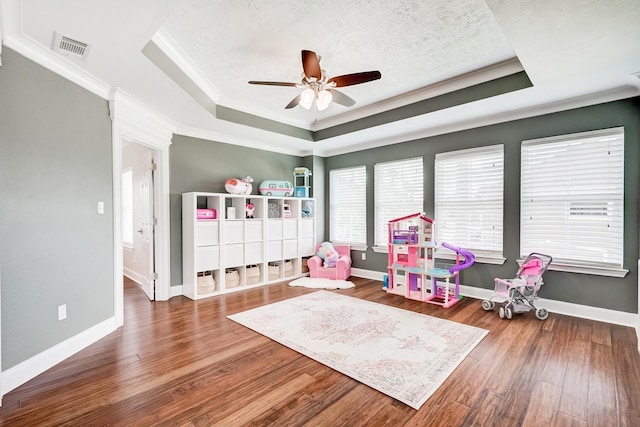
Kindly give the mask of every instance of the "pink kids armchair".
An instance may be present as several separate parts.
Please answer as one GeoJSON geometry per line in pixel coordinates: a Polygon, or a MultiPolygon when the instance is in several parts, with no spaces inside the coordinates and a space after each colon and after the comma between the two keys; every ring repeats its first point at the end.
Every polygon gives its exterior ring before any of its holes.
{"type": "Polygon", "coordinates": [[[334,280],[346,280],[351,274],[351,268],[350,245],[333,245],[329,242],[325,242],[316,246],[316,255],[309,258],[307,263],[311,278],[326,278],[334,280]]]}

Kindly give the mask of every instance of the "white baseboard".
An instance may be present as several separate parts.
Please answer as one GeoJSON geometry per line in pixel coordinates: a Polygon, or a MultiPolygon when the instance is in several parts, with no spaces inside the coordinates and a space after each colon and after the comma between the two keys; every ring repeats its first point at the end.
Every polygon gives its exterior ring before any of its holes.
{"type": "Polygon", "coordinates": [[[0,383],[2,386],[0,397],[30,380],[81,350],[96,342],[117,329],[114,316],[58,344],[53,347],[14,366],[1,373],[2,377],[0,383]]]}
{"type": "Polygon", "coordinates": [[[183,285],[179,285],[177,286],[170,286],[170,290],[169,291],[170,293],[169,298],[171,298],[175,296],[179,296],[183,295],[183,285]]]}
{"type": "MultiPolygon", "coordinates": [[[[561,314],[630,327],[636,329],[639,340],[639,352],[640,350],[640,318],[638,314],[576,304],[541,298],[536,301],[536,305],[545,308],[552,313],[561,314]]],[[[460,285],[460,294],[464,296],[479,299],[488,299],[493,293],[493,289],[487,289],[471,286],[460,285]]],[[[359,269],[352,269],[353,276],[382,281],[383,277],[386,273],[359,269]]]]}
{"type": "Polygon", "coordinates": [[[123,266],[123,275],[133,281],[140,285],[141,285],[142,281],[142,275],[129,268],[125,266],[123,266]]]}

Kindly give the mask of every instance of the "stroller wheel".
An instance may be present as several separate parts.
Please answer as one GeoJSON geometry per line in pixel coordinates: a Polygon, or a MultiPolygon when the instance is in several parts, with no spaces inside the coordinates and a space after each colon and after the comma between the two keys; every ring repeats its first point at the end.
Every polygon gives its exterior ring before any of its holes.
{"type": "Polygon", "coordinates": [[[547,318],[549,314],[546,308],[537,308],[535,313],[537,318],[541,320],[545,320],[547,318]]]}
{"type": "Polygon", "coordinates": [[[502,305],[499,309],[499,317],[502,319],[506,318],[505,317],[505,310],[503,306],[502,305]]]}
{"type": "Polygon", "coordinates": [[[482,307],[485,311],[489,311],[494,309],[495,303],[491,301],[487,300],[483,300],[482,303],[482,307]]]}
{"type": "Polygon", "coordinates": [[[513,312],[510,306],[511,305],[507,305],[504,309],[505,313],[505,317],[509,320],[512,319],[513,315],[513,312]]]}

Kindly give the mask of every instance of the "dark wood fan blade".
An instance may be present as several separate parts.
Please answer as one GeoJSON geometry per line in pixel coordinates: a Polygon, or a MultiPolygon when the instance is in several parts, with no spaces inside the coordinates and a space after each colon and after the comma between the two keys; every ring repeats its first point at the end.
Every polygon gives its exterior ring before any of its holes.
{"type": "Polygon", "coordinates": [[[327,81],[328,83],[335,82],[337,87],[341,87],[359,84],[379,79],[381,78],[381,73],[378,71],[368,71],[366,72],[362,72],[333,77],[327,81]]]}
{"type": "Polygon", "coordinates": [[[299,103],[301,98],[301,94],[300,94],[294,98],[285,108],[286,109],[290,109],[296,107],[299,103]]]}
{"type": "Polygon", "coordinates": [[[252,84],[260,85],[281,86],[294,87],[298,84],[294,83],[288,82],[281,82],[261,81],[250,81],[247,83],[252,84]]]}
{"type": "Polygon", "coordinates": [[[305,76],[309,78],[313,77],[317,80],[320,80],[322,76],[322,72],[320,67],[319,60],[315,52],[306,50],[302,50],[302,63],[305,76]]]}
{"type": "Polygon", "coordinates": [[[344,106],[349,107],[353,106],[355,104],[355,100],[354,100],[345,94],[341,92],[334,89],[327,89],[332,95],[332,101],[344,106]]]}

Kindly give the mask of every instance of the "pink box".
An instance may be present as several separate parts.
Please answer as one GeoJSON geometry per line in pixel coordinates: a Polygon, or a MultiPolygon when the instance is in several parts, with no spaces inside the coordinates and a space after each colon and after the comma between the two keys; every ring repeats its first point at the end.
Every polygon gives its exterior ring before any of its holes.
{"type": "Polygon", "coordinates": [[[198,220],[207,219],[216,219],[217,217],[217,213],[215,209],[197,209],[197,218],[198,220]]]}

